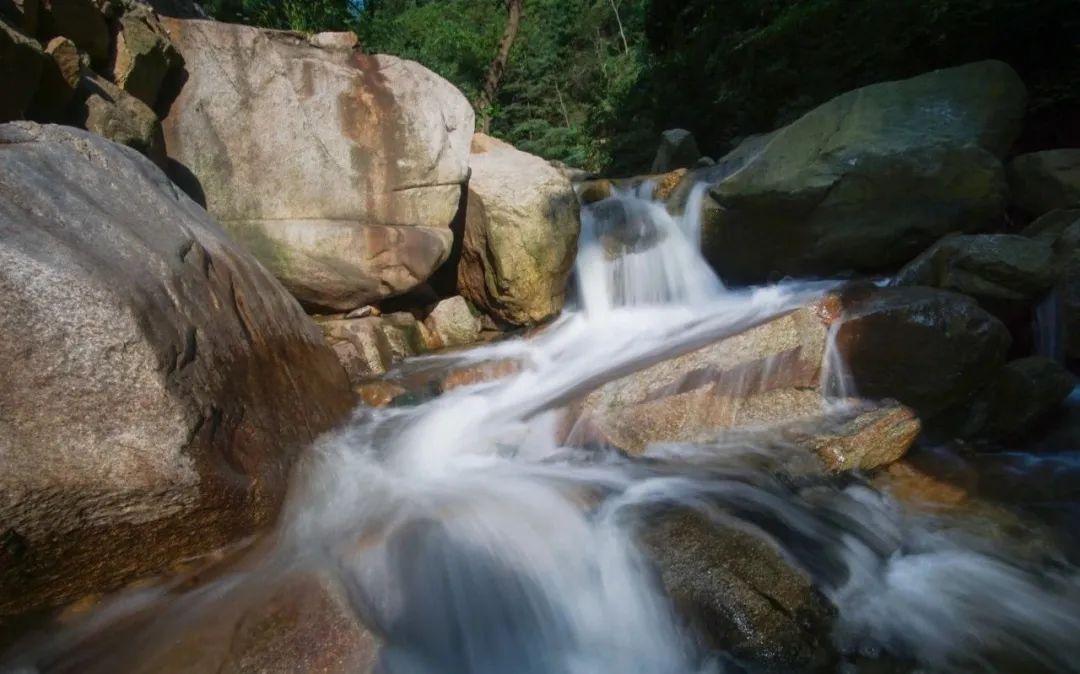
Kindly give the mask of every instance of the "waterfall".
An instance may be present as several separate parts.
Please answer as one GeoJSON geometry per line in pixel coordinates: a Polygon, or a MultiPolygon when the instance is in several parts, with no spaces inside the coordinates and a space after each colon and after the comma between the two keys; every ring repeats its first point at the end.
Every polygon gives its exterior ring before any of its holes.
{"type": "MultiPolygon", "coordinates": [[[[699,253],[701,185],[692,192],[685,216],[673,218],[645,187],[584,208],[577,271],[577,306],[539,334],[418,361],[428,369],[513,359],[521,367],[502,379],[464,386],[412,407],[357,410],[347,426],[320,439],[297,477],[270,550],[256,567],[180,597],[142,599],[161,602],[160,617],[120,645],[101,636],[97,660],[81,656],[80,672],[145,671],[139,664],[205,615],[279,580],[280,569],[331,568],[346,587],[356,612],[384,639],[379,664],[387,674],[677,674],[747,671],[702,648],[667,600],[635,538],[644,508],[681,504],[759,535],[811,576],[840,612],[835,641],[846,653],[891,654],[932,671],[993,671],[985,647],[998,647],[1055,671],[1080,671],[1080,587],[1075,568],[1063,563],[1053,578],[1039,578],[999,547],[941,536],[942,521],[905,513],[888,497],[857,478],[836,479],[819,469],[793,484],[773,477],[798,451],[772,438],[690,443],[640,462],[613,451],[563,445],[560,440],[561,409],[600,384],[794,310],[822,294],[820,285],[790,284],[743,290],[727,290],[699,253]]],[[[21,654],[20,665],[51,672],[74,642],[94,641],[99,617],[21,654]]],[[[853,395],[832,332],[826,361],[828,393],[841,397],[853,395]]]]}

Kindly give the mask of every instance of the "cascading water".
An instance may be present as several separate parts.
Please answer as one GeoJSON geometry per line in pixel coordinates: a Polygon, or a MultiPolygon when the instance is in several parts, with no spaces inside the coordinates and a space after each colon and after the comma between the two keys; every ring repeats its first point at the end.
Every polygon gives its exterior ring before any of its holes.
{"type": "MultiPolygon", "coordinates": [[[[359,409],[346,427],[321,439],[297,476],[278,533],[255,567],[233,572],[180,596],[150,589],[122,596],[79,624],[22,649],[11,666],[31,671],[154,671],[155,654],[180,631],[271,586],[298,568],[330,571],[347,587],[352,606],[383,639],[379,666],[388,674],[674,674],[743,670],[719,654],[705,652],[677,618],[636,543],[641,509],[679,504],[730,520],[768,540],[811,575],[840,612],[833,639],[843,653],[873,658],[884,653],[924,671],[1006,671],[1021,662],[1031,671],[1080,671],[1080,587],[1074,566],[1057,558],[1052,574],[1041,573],[1000,546],[978,538],[948,535],[942,519],[905,514],[893,501],[858,478],[809,473],[794,481],[776,478],[798,451],[768,437],[655,447],[641,461],[610,451],[561,446],[559,409],[597,386],[671,355],[683,353],[804,305],[822,292],[819,286],[793,285],[727,292],[697,251],[699,208],[692,202],[685,218],[673,218],[645,192],[621,194],[585,209],[577,268],[578,306],[537,336],[419,360],[409,367],[435,368],[507,360],[519,363],[513,375],[456,389],[410,408],[359,409]],[[134,612],[149,615],[127,630],[115,627],[134,612]]],[[[839,356],[832,351],[829,368],[838,376],[835,394],[847,395],[839,356]]]]}

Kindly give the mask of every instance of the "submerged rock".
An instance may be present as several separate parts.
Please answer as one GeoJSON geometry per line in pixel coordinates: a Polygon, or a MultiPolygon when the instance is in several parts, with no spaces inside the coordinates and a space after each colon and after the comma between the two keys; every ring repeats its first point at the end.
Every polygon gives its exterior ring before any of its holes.
{"type": "Polygon", "coordinates": [[[703,223],[703,252],[725,280],[756,283],[775,275],[830,275],[850,270],[868,272],[894,269],[948,232],[972,232],[993,224],[1004,212],[1007,189],[1000,157],[1008,150],[1020,127],[1026,100],[1025,88],[1016,73],[1003,62],[987,61],[928,73],[908,80],[876,84],[844,94],[816,108],[792,124],[735,151],[738,167],[732,173],[727,157],[701,175],[717,175],[710,194],[718,206],[707,210],[703,223]]]}
{"type": "Polygon", "coordinates": [[[859,395],[875,399],[893,398],[915,409],[923,420],[929,420],[942,411],[965,400],[989,381],[1004,363],[1011,336],[1005,326],[971,299],[955,293],[923,287],[871,288],[855,289],[845,297],[844,313],[836,337],[837,350],[847,364],[859,395]]]}
{"type": "Polygon", "coordinates": [[[1009,180],[1013,201],[1023,210],[1032,216],[1039,216],[1053,209],[1080,207],[1080,149],[1057,149],[1020,155],[1013,159],[1009,166],[1009,180]]]}
{"type": "Polygon", "coordinates": [[[453,235],[449,227],[455,216],[468,172],[469,141],[473,131],[473,112],[464,96],[446,81],[415,63],[390,56],[364,54],[342,41],[203,20],[163,19],[162,23],[185,60],[187,79],[163,122],[173,178],[190,193],[204,198],[209,211],[310,309],[345,311],[407,291],[425,280],[449,255],[453,235]]]}
{"type": "Polygon", "coordinates": [[[828,636],[835,610],[806,574],[793,566],[771,543],[749,532],[713,521],[687,508],[647,515],[639,537],[646,553],[658,569],[662,586],[687,624],[699,634],[707,647],[730,655],[751,665],[754,671],[807,671],[825,667],[834,658],[828,636]]]}
{"type": "Polygon", "coordinates": [[[457,290],[478,308],[497,319],[513,325],[530,325],[542,322],[558,314],[564,303],[567,279],[574,260],[580,227],[578,202],[571,184],[561,173],[541,158],[519,151],[507,144],[478,133],[474,138],[466,211],[463,248],[457,274],[457,290]]]}
{"type": "Polygon", "coordinates": [[[0,279],[0,381],[0,517],[8,536],[21,542],[0,567],[0,624],[30,610],[45,610],[91,592],[106,592],[134,578],[160,571],[176,560],[218,547],[271,522],[283,497],[286,473],[299,450],[348,413],[353,401],[344,372],[313,323],[276,280],[152,164],[133,151],[84,131],[22,122],[0,126],[0,279]]]}

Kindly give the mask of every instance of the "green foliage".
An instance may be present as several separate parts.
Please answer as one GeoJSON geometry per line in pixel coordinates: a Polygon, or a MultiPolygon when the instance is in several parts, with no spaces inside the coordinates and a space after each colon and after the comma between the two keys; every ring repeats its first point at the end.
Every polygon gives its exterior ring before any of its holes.
{"type": "MultiPolygon", "coordinates": [[[[492,133],[527,151],[595,171],[627,174],[647,169],[661,130],[678,126],[692,130],[706,154],[721,155],[737,137],[773,129],[835,95],[866,84],[986,58],[1006,60],[1020,72],[1032,93],[1028,148],[1080,142],[1080,6],[1079,0],[525,0],[523,19],[501,87],[491,109],[492,133]]],[[[455,84],[475,102],[507,19],[502,0],[212,0],[206,5],[218,18],[307,31],[355,29],[367,51],[391,53],[419,61],[455,84]]]]}
{"type": "Polygon", "coordinates": [[[352,30],[363,7],[362,3],[352,0],[209,0],[203,3],[204,9],[218,20],[256,25],[263,27],[311,32],[352,30]]]}

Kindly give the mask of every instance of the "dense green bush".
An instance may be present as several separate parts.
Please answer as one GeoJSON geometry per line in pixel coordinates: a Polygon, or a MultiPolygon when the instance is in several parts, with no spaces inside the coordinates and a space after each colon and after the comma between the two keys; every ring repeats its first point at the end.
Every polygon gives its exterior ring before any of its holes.
{"type": "MultiPolygon", "coordinates": [[[[907,77],[924,71],[987,58],[1004,59],[1020,71],[1032,93],[1025,149],[1080,143],[1080,0],[525,0],[522,24],[492,112],[492,133],[530,152],[594,170],[625,174],[647,169],[660,130],[677,126],[693,130],[704,152],[719,155],[739,136],[770,130],[843,91],[877,81],[907,77]]],[[[503,31],[506,6],[497,0],[253,0],[212,0],[210,7],[218,16],[276,27],[304,30],[355,29],[366,50],[398,54],[421,62],[453,82],[474,101],[503,31]]]]}

